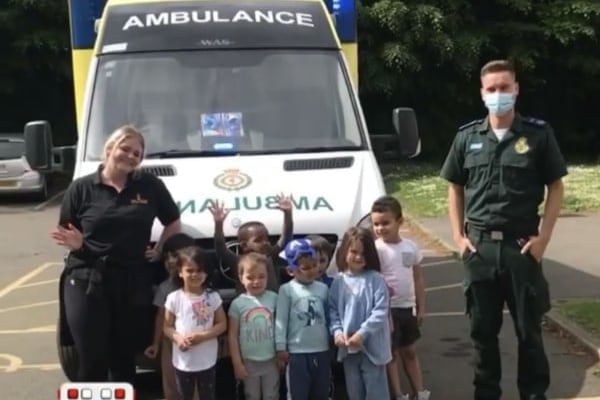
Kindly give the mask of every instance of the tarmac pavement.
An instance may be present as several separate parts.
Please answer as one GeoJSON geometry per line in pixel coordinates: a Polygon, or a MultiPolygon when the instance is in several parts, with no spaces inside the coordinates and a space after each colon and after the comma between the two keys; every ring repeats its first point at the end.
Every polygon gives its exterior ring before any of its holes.
{"type": "MultiPolygon", "coordinates": [[[[58,365],[55,336],[55,325],[57,313],[57,282],[63,251],[49,240],[48,233],[56,222],[58,208],[54,206],[38,212],[31,212],[32,205],[2,204],[0,208],[0,253],[3,257],[0,273],[0,385],[3,398],[21,400],[46,400],[54,397],[60,383],[67,381],[58,365]]],[[[421,237],[414,237],[422,245],[426,258],[423,265],[427,292],[427,314],[418,346],[426,387],[432,391],[432,399],[472,399],[472,347],[470,343],[462,293],[462,266],[449,254],[431,246],[429,242],[421,237]]],[[[544,266],[555,298],[598,295],[600,290],[600,273],[595,269],[594,230],[600,223],[600,215],[590,217],[562,218],[557,225],[555,237],[548,251],[544,266]]],[[[600,398],[600,380],[593,375],[595,361],[589,355],[548,328],[545,337],[546,345],[552,368],[552,383],[549,393],[549,400],[570,399],[590,400],[595,397],[600,398]]],[[[504,400],[517,400],[516,385],[516,345],[510,316],[506,316],[500,339],[504,369],[503,385],[505,393],[504,400]]],[[[142,374],[140,378],[141,399],[160,400],[160,384],[156,374],[142,374]]],[[[447,220],[420,221],[431,231],[441,238],[448,229],[447,220]]],[[[409,236],[413,233],[404,231],[409,236]]]]}

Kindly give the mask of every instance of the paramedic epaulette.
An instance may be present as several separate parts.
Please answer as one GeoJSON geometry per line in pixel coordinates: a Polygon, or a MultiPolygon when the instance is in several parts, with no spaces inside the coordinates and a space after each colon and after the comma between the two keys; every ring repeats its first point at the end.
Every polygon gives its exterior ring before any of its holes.
{"type": "Polygon", "coordinates": [[[540,127],[543,127],[547,125],[547,122],[543,120],[529,117],[525,117],[522,120],[524,121],[522,122],[533,125],[540,127]]]}
{"type": "Polygon", "coordinates": [[[477,125],[480,125],[483,121],[483,119],[476,119],[459,127],[458,130],[458,131],[462,131],[468,128],[473,127],[477,125]]]}

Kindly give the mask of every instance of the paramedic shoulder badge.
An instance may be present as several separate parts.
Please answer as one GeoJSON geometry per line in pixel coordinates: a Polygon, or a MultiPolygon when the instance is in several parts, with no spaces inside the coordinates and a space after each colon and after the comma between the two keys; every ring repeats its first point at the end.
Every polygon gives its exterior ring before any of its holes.
{"type": "Polygon", "coordinates": [[[514,146],[516,153],[520,154],[524,154],[528,152],[530,148],[528,144],[527,139],[526,137],[521,137],[519,138],[518,138],[514,146]]]}
{"type": "Polygon", "coordinates": [[[237,169],[225,169],[224,172],[218,175],[214,178],[213,183],[218,188],[229,191],[235,191],[240,190],[249,186],[253,182],[249,175],[241,172],[237,169]]]}

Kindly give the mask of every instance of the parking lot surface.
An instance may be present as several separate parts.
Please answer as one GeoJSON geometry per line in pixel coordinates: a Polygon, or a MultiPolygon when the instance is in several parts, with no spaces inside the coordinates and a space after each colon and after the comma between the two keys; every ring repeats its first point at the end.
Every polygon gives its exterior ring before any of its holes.
{"type": "MultiPolygon", "coordinates": [[[[3,399],[30,400],[44,400],[55,398],[58,387],[66,380],[59,366],[56,349],[57,287],[63,251],[50,241],[49,234],[57,219],[58,208],[53,206],[37,212],[31,211],[32,205],[0,205],[0,218],[3,228],[0,233],[0,253],[3,257],[0,273],[0,384],[3,399]]],[[[423,268],[427,287],[427,312],[419,348],[425,383],[432,393],[432,399],[472,399],[472,353],[462,295],[462,266],[452,258],[427,250],[423,268]]],[[[599,386],[593,384],[594,361],[586,354],[559,339],[551,332],[547,332],[545,340],[552,367],[553,377],[548,399],[574,399],[589,400],[600,397],[599,386]]],[[[516,383],[516,345],[510,316],[506,315],[504,326],[500,337],[504,367],[503,384],[505,393],[504,399],[517,400],[516,383]]],[[[160,387],[156,374],[140,374],[139,399],[160,400],[160,387]]]]}

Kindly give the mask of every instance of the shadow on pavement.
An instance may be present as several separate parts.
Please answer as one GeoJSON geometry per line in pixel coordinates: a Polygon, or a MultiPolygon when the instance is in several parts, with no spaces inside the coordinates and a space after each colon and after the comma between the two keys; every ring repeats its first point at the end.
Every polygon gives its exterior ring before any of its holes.
{"type": "MultiPolygon", "coordinates": [[[[473,370],[473,348],[470,341],[468,320],[464,312],[464,304],[462,287],[442,288],[462,280],[462,263],[450,259],[447,262],[423,268],[427,287],[427,317],[422,329],[422,340],[418,343],[425,384],[434,395],[440,394],[445,398],[469,399],[473,396],[472,386],[473,370]]],[[[600,380],[593,373],[595,368],[596,360],[576,345],[563,338],[556,332],[545,327],[545,345],[551,368],[551,384],[547,394],[549,399],[570,399],[579,396],[600,396],[600,380]]],[[[565,265],[546,260],[543,267],[550,286],[553,299],[583,296],[600,296],[600,279],[565,265]]],[[[502,329],[499,336],[503,370],[502,385],[505,399],[519,399],[516,386],[517,374],[517,343],[510,314],[506,312],[502,329]]],[[[436,260],[430,258],[426,263],[436,260]]]]}

